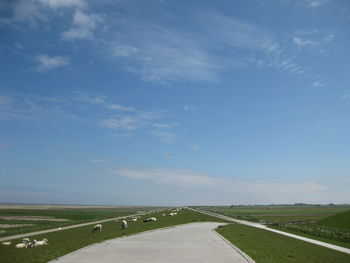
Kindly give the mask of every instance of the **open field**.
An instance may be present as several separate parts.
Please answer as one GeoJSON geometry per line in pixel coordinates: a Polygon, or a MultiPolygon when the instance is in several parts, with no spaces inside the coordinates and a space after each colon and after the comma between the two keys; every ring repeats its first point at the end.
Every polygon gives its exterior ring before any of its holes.
{"type": "Polygon", "coordinates": [[[299,206],[295,205],[277,206],[239,206],[227,207],[200,207],[203,209],[238,219],[261,223],[268,225],[273,228],[296,234],[299,234],[311,238],[345,247],[350,248],[350,231],[345,227],[349,225],[350,215],[349,211],[350,205],[344,205],[339,206],[331,205],[305,205],[299,206]]]}
{"type": "Polygon", "coordinates": [[[350,230],[350,210],[347,211],[343,212],[342,212],[330,217],[325,218],[316,223],[319,225],[322,225],[330,227],[334,227],[343,229],[350,230]]]}
{"type": "Polygon", "coordinates": [[[237,224],[229,224],[229,225],[217,228],[217,232],[223,236],[242,250],[255,260],[258,263],[301,263],[341,263],[350,262],[350,255],[319,246],[271,232],[264,230],[248,226],[237,224]]]}
{"type": "Polygon", "coordinates": [[[114,207],[110,206],[106,207],[102,206],[17,206],[4,205],[0,207],[0,237],[1,237],[47,229],[60,227],[99,220],[130,215],[142,211],[154,210],[158,207],[114,207]]]}
{"type": "Polygon", "coordinates": [[[148,215],[146,217],[154,216],[158,218],[158,222],[143,223],[142,218],[136,222],[129,223],[129,227],[125,230],[121,230],[121,223],[112,221],[103,224],[103,232],[91,234],[91,226],[81,227],[58,232],[48,233],[44,235],[34,236],[30,238],[40,240],[46,237],[49,241],[49,245],[45,246],[25,249],[15,249],[14,245],[21,240],[14,240],[12,246],[0,246],[1,263],[6,263],[35,263],[46,262],[91,244],[114,238],[133,234],[149,230],[181,224],[206,221],[217,222],[221,222],[225,221],[216,218],[191,211],[186,209],[176,216],[162,216],[162,212],[148,215]]]}

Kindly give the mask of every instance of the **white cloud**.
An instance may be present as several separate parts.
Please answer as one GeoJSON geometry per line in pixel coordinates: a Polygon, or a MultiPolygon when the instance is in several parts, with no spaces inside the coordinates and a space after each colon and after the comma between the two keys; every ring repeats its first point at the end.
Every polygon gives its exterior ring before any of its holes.
{"type": "MultiPolygon", "coordinates": [[[[300,181],[272,181],[250,180],[240,180],[229,178],[214,177],[204,173],[188,169],[154,168],[120,168],[110,172],[115,175],[129,178],[133,180],[138,180],[147,181],[153,184],[163,185],[163,187],[171,187],[172,190],[168,192],[168,196],[162,198],[165,200],[176,194],[181,193],[187,196],[187,203],[193,204],[196,202],[203,204],[258,204],[281,203],[307,202],[313,203],[348,202],[350,196],[346,189],[349,185],[349,182],[339,185],[332,183],[322,183],[310,180],[300,181]],[[333,195],[338,192],[339,194],[333,195]]],[[[183,200],[178,197],[177,200],[183,200]]]]}
{"type": "MultiPolygon", "coordinates": [[[[350,94],[344,94],[340,97],[345,100],[350,99],[350,94]]],[[[1,100],[0,99],[0,101],[1,101],[1,100]]],[[[0,102],[0,104],[1,104],[1,103],[0,102]]]]}
{"type": "Polygon", "coordinates": [[[48,10],[53,9],[51,10],[55,11],[60,8],[74,8],[81,7],[85,6],[85,1],[81,0],[19,0],[13,4],[13,16],[9,22],[14,21],[24,22],[28,22],[33,27],[37,27],[38,23],[43,21],[45,22],[49,20],[48,10]]]}
{"type": "Polygon", "coordinates": [[[148,180],[158,184],[164,184],[177,186],[184,187],[190,187],[209,186],[220,179],[213,178],[208,176],[202,173],[184,169],[175,169],[153,168],[147,169],[125,168],[121,168],[111,172],[116,175],[131,178],[131,179],[148,180]]]}
{"type": "Polygon", "coordinates": [[[157,128],[169,128],[175,126],[179,126],[179,123],[154,123],[153,126],[157,128]]]}
{"type": "Polygon", "coordinates": [[[188,146],[188,149],[195,151],[201,150],[203,148],[195,144],[192,144],[188,146]]]}
{"type": "Polygon", "coordinates": [[[78,92],[78,93],[74,98],[78,100],[79,101],[88,103],[94,105],[105,104],[106,97],[100,94],[96,95],[93,95],[89,93],[83,92],[78,92]]]}
{"type": "Polygon", "coordinates": [[[159,137],[162,142],[165,143],[171,143],[175,141],[176,134],[169,132],[162,131],[156,130],[154,130],[149,133],[155,136],[158,137],[159,137]]]}
{"type": "Polygon", "coordinates": [[[312,8],[315,8],[320,7],[330,2],[332,0],[306,0],[307,7],[308,6],[312,8]]]}
{"type": "Polygon", "coordinates": [[[266,52],[280,52],[280,47],[274,36],[270,32],[259,26],[245,21],[239,20],[235,18],[217,14],[208,14],[206,20],[212,30],[212,37],[214,41],[220,41],[233,47],[245,50],[253,49],[260,50],[266,52]]]}
{"type": "Polygon", "coordinates": [[[100,123],[101,126],[118,130],[135,130],[140,124],[138,119],[128,116],[122,116],[118,118],[115,118],[103,119],[100,123]]]}
{"type": "Polygon", "coordinates": [[[299,37],[294,37],[293,40],[294,43],[299,46],[313,45],[317,44],[314,41],[310,40],[304,40],[299,37]]]}
{"type": "Polygon", "coordinates": [[[134,47],[127,45],[114,44],[111,48],[111,50],[112,56],[119,57],[128,57],[132,55],[137,52],[138,52],[138,49],[134,47]]]}
{"type": "Polygon", "coordinates": [[[315,81],[314,83],[313,81],[312,87],[317,88],[323,87],[325,85],[320,81],[315,81]]]}
{"type": "Polygon", "coordinates": [[[113,110],[125,112],[129,111],[133,111],[136,109],[132,107],[128,107],[117,104],[110,104],[105,106],[108,107],[106,108],[113,110]]]}
{"type": "Polygon", "coordinates": [[[68,66],[70,63],[70,58],[66,56],[51,56],[44,54],[36,56],[37,62],[40,64],[35,68],[39,71],[47,71],[56,69],[56,68],[68,66]]]}
{"type": "Polygon", "coordinates": [[[87,14],[82,11],[83,10],[77,9],[74,14],[73,19],[73,27],[66,31],[61,34],[62,38],[66,40],[83,39],[89,39],[93,38],[94,34],[94,31],[98,25],[99,24],[103,21],[102,16],[101,16],[97,14],[87,14]]]}
{"type": "Polygon", "coordinates": [[[194,105],[188,104],[190,105],[184,105],[183,108],[185,111],[195,111],[199,110],[203,108],[203,106],[199,105],[194,105]]]}
{"type": "Polygon", "coordinates": [[[84,0],[38,0],[38,2],[44,5],[54,9],[59,8],[79,7],[83,7],[85,5],[84,0]]]}

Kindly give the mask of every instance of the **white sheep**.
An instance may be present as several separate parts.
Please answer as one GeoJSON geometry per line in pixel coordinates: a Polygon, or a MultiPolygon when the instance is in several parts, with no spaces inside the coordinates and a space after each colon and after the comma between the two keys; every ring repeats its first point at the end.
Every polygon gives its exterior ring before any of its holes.
{"type": "Polygon", "coordinates": [[[136,217],[132,217],[133,218],[129,219],[129,222],[136,222],[137,220],[137,218],[136,217]]]}
{"type": "Polygon", "coordinates": [[[61,231],[63,229],[60,227],[58,227],[57,231],[61,231]]]}
{"type": "Polygon", "coordinates": [[[97,231],[101,232],[102,230],[102,225],[100,224],[98,224],[94,226],[92,230],[92,233],[95,233],[97,231]]]}
{"type": "Polygon", "coordinates": [[[166,214],[162,214],[162,216],[166,216],[166,214]]]}
{"type": "Polygon", "coordinates": [[[128,226],[127,221],[126,220],[122,220],[122,229],[126,229],[128,226]]]}
{"type": "Polygon", "coordinates": [[[146,219],[142,222],[154,222],[158,220],[154,217],[151,217],[146,219]]]}
{"type": "Polygon", "coordinates": [[[30,241],[30,239],[28,238],[23,238],[22,241],[24,243],[29,243],[30,241]]]}
{"type": "Polygon", "coordinates": [[[34,239],[33,242],[34,240],[34,245],[32,246],[36,246],[34,247],[39,246],[43,246],[48,244],[48,240],[46,238],[42,239],[44,240],[38,241],[34,239]]]}
{"type": "Polygon", "coordinates": [[[11,245],[12,242],[10,241],[6,241],[8,242],[2,242],[2,245],[7,246],[11,245]]]}
{"type": "Polygon", "coordinates": [[[25,243],[19,243],[18,245],[17,243],[15,247],[18,248],[27,248],[28,245],[25,243]]]}

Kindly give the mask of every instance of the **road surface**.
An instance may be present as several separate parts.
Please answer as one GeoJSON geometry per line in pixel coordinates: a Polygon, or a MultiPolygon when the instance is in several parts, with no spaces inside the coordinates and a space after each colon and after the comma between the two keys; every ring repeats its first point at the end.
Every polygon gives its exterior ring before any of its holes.
{"type": "Polygon", "coordinates": [[[169,228],[150,231],[131,236],[113,239],[86,247],[54,260],[50,263],[88,263],[92,262],[107,263],[117,262],[126,263],[143,263],[147,262],[158,263],[191,263],[195,262],[206,263],[255,263],[252,259],[227,241],[213,230],[222,223],[204,222],[202,223],[192,223],[169,228]]]}

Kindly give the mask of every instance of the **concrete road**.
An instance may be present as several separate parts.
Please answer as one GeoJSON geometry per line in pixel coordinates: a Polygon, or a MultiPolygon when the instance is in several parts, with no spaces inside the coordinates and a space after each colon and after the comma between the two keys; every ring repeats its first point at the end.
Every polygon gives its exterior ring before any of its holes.
{"type": "Polygon", "coordinates": [[[115,262],[126,263],[130,262],[135,263],[146,263],[150,262],[155,263],[185,263],[194,262],[207,263],[211,262],[216,263],[218,262],[223,263],[254,263],[254,261],[238,249],[229,243],[213,230],[222,223],[206,223],[194,223],[146,232],[132,236],[124,237],[111,240],[89,246],[52,261],[51,263],[91,263],[95,262],[104,263],[110,263],[115,262]]]}

